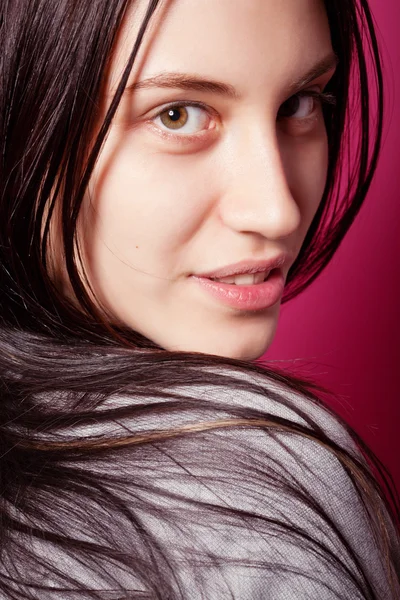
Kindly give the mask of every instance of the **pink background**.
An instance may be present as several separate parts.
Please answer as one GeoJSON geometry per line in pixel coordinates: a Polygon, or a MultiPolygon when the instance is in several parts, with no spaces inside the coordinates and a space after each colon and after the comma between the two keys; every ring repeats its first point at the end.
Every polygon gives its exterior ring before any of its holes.
{"type": "Polygon", "coordinates": [[[376,20],[383,58],[386,84],[386,118],[383,147],[379,166],[370,192],[356,221],[332,262],[318,280],[297,298],[283,305],[276,339],[262,360],[283,360],[277,364],[285,367],[296,366],[297,371],[323,384],[335,393],[337,398],[332,405],[365,440],[389,469],[400,492],[400,263],[400,154],[399,143],[400,121],[400,0],[371,0],[370,4],[376,20]]]}

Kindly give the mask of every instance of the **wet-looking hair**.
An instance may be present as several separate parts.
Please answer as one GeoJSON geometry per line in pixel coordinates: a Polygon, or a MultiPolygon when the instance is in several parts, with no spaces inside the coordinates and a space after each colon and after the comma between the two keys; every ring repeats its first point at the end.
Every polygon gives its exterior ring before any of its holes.
{"type": "MultiPolygon", "coordinates": [[[[325,434],[314,420],[288,401],[288,393],[301,394],[312,405],[320,405],[317,386],[290,375],[243,361],[195,353],[167,351],[139,333],[107,323],[92,301],[78,267],[77,220],[90,177],[123,93],[148,24],[162,2],[151,0],[130,56],[104,121],[98,130],[98,106],[105,73],[130,0],[102,0],[79,2],[64,0],[3,0],[0,9],[0,163],[0,490],[0,532],[3,566],[0,570],[0,598],[48,598],[28,577],[49,565],[35,548],[37,542],[53,545],[92,569],[106,561],[116,569],[133,570],[149,591],[149,598],[184,598],[169,566],[169,549],[146,530],[144,514],[166,519],[161,497],[152,486],[151,475],[160,471],[161,451],[172,454],[186,443],[186,465],[200,465],[196,448],[207,436],[215,457],[214,483],[228,475],[221,469],[226,451],[219,431],[257,428],[268,436],[280,432],[311,439],[334,455],[348,474],[363,501],[379,509],[382,503],[397,528],[399,516],[397,499],[384,468],[353,432],[348,432],[367,458],[365,463],[325,434]],[[233,395],[245,391],[267,396],[306,420],[302,423],[259,409],[222,402],[219,396],[196,394],[204,386],[227,389],[233,395]],[[49,237],[56,204],[61,217],[63,258],[78,306],[63,296],[49,269],[49,237]],[[102,533],[106,523],[129,523],[136,536],[128,548],[102,533]],[[146,423],[136,433],[112,424],[128,421],[146,423]],[[93,513],[79,521],[79,507],[90,506],[93,513]],[[134,485],[134,501],[123,494],[128,482],[134,485]],[[114,471],[106,476],[100,466],[109,459],[114,471]],[[92,537],[76,529],[86,519],[92,537]],[[131,469],[126,471],[126,450],[132,452],[131,469]],[[115,406],[109,399],[120,397],[132,399],[115,406]],[[105,522],[93,523],[94,513],[105,522]]],[[[325,0],[338,67],[325,91],[336,97],[336,105],[325,104],[324,113],[329,145],[329,165],[325,192],[299,254],[288,275],[284,302],[294,297],[315,279],[329,262],[361,208],[376,167],[382,134],[383,90],[381,66],[371,13],[365,0],[325,0]]],[[[376,538],[381,541],[393,590],[397,589],[399,575],[393,571],[394,555],[384,520],[377,519],[376,538]]],[[[379,599],[361,566],[356,575],[342,563],[344,576],[351,577],[362,597],[379,599]]],[[[255,516],[236,509],[207,506],[220,520],[237,518],[244,531],[255,516]]],[[[76,589],[80,598],[101,598],[71,572],[64,588],[76,589]]],[[[303,491],[272,471],[261,475],[299,499],[303,491]]],[[[281,524],[282,531],[294,537],[302,535],[295,525],[281,524]]],[[[317,551],[340,563],[322,543],[317,551]]],[[[358,563],[353,551],[344,540],[343,549],[358,563]]],[[[262,476],[248,469],[248,481],[262,476]]],[[[184,558],[195,561],[195,550],[184,558]]]]}

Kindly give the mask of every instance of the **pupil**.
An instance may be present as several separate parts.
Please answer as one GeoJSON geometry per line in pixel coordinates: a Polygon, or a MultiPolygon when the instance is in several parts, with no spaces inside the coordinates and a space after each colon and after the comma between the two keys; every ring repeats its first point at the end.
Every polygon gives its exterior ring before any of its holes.
{"type": "Polygon", "coordinates": [[[188,115],[186,109],[183,107],[178,107],[174,108],[170,108],[165,111],[160,115],[161,121],[167,128],[172,129],[179,129],[183,127],[186,123],[188,119],[188,115]]]}
{"type": "Polygon", "coordinates": [[[297,112],[300,107],[300,97],[297,95],[290,97],[286,102],[285,101],[282,105],[279,110],[279,116],[283,117],[287,117],[291,116],[297,112]]]}
{"type": "Polygon", "coordinates": [[[172,109],[168,111],[168,115],[171,120],[175,122],[180,120],[180,113],[179,109],[172,109]]]}

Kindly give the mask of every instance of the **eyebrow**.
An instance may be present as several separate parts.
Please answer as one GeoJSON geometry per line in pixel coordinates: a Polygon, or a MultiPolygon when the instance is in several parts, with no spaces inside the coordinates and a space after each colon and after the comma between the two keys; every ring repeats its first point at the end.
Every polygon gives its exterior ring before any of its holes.
{"type": "Polygon", "coordinates": [[[304,75],[298,79],[292,82],[288,90],[293,93],[307,85],[316,79],[324,75],[330,71],[336,68],[338,64],[338,57],[333,53],[332,53],[325,57],[317,63],[304,75]]]}
{"type": "MultiPolygon", "coordinates": [[[[133,92],[142,89],[167,88],[191,91],[207,92],[230,98],[236,100],[240,99],[240,95],[232,85],[221,82],[183,73],[161,73],[161,74],[135,82],[127,86],[126,91],[133,92]]],[[[290,84],[288,93],[293,94],[298,90],[325,74],[338,65],[338,59],[335,54],[331,53],[317,63],[306,73],[290,84]]]]}
{"type": "Polygon", "coordinates": [[[228,97],[237,100],[240,96],[232,85],[212,80],[205,79],[188,74],[178,73],[161,73],[159,75],[145,79],[127,86],[127,90],[132,92],[141,89],[164,88],[170,88],[206,92],[228,97]]]}

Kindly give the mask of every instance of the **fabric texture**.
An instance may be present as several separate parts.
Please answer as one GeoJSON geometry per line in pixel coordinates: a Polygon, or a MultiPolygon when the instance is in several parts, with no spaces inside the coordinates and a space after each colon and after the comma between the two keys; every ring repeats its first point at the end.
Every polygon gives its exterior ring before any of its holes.
{"type": "MultiPolygon", "coordinates": [[[[116,490],[121,504],[130,510],[113,512],[102,501],[100,492],[83,501],[64,486],[56,496],[52,491],[31,491],[37,503],[48,493],[54,506],[55,524],[59,531],[86,541],[111,544],[117,551],[132,555],[132,564],[123,568],[115,562],[98,560],[96,569],[90,568],[57,544],[16,536],[12,543],[27,544],[32,555],[38,558],[37,569],[26,571],[9,551],[3,558],[1,570],[19,574],[30,594],[29,598],[71,600],[83,596],[67,585],[65,575],[72,576],[106,600],[155,598],[140,568],[149,554],[146,544],[159,550],[153,562],[175,578],[175,591],[165,590],[165,599],[210,600],[361,600],[370,597],[360,591],[361,570],[368,574],[378,598],[392,600],[379,541],[374,537],[370,522],[379,517],[363,501],[346,471],[332,452],[312,439],[298,434],[246,426],[238,426],[194,433],[187,436],[114,450],[80,463],[62,464],[62,468],[79,469],[79,473],[95,473],[102,490],[116,490]],[[118,486],[118,477],[129,479],[129,485],[118,486]],[[50,587],[33,591],[32,584],[50,587]],[[68,515],[63,524],[62,514],[68,515]]],[[[323,408],[296,394],[285,392],[288,401],[285,406],[265,395],[198,386],[184,390],[197,398],[217,398],[223,403],[258,409],[306,426],[307,415],[332,439],[355,456],[360,456],[352,439],[339,422],[323,408]]],[[[159,417],[139,417],[113,422],[113,432],[137,432],[159,427],[159,417]]],[[[103,433],[106,426],[94,423],[91,427],[75,429],[83,437],[103,433]]],[[[108,399],[107,406],[121,406],[136,402],[133,398],[119,396],[108,399]]],[[[168,426],[193,423],[193,415],[169,417],[168,426]]],[[[398,538],[393,528],[388,524],[397,554],[396,568],[400,568],[398,538]]],[[[158,576],[155,568],[154,583],[158,576]]]]}

